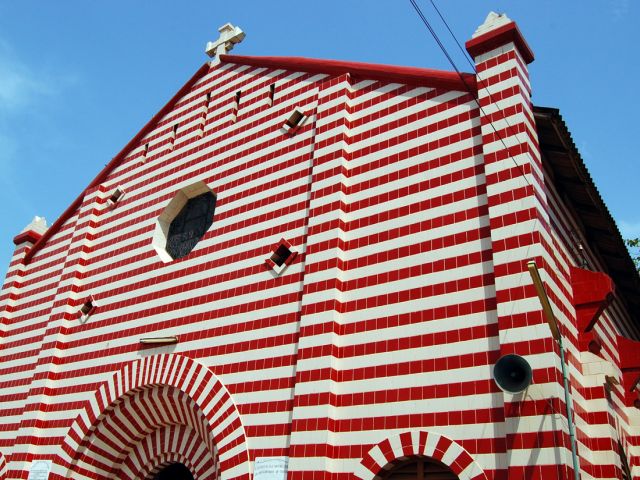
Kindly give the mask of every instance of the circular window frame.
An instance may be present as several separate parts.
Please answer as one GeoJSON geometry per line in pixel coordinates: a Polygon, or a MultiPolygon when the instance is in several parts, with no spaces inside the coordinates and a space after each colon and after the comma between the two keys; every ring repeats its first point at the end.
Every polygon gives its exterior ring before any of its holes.
{"type": "MultiPolygon", "coordinates": [[[[152,245],[161,260],[165,263],[176,261],[169,253],[166,248],[170,225],[190,199],[208,192],[212,194],[217,201],[217,194],[203,181],[198,181],[188,186],[184,187],[178,191],[164,209],[155,222],[155,227],[152,240],[152,245]]],[[[196,248],[197,244],[192,248],[196,248]]],[[[187,256],[181,258],[186,258],[187,256]]]]}

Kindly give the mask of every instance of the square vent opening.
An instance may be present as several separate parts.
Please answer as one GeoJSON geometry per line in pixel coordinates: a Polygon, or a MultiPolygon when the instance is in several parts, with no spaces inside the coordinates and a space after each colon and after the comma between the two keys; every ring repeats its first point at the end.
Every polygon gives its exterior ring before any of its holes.
{"type": "Polygon", "coordinates": [[[83,322],[87,320],[89,316],[93,313],[96,307],[94,301],[93,297],[88,297],[80,308],[79,313],[80,318],[83,322]]]}
{"type": "Polygon", "coordinates": [[[278,267],[282,266],[290,256],[292,253],[290,249],[285,245],[281,244],[272,255],[270,258],[278,267]]]}
{"type": "Polygon", "coordinates": [[[269,258],[265,259],[265,263],[268,268],[272,270],[278,275],[279,275],[285,270],[287,266],[291,264],[297,256],[297,252],[293,250],[292,245],[286,240],[283,237],[277,245],[273,248],[273,252],[269,258]]]}
{"type": "Polygon", "coordinates": [[[307,115],[298,108],[296,108],[290,115],[284,123],[282,128],[289,134],[292,135],[296,133],[302,126],[307,119],[307,115]]]}
{"type": "Polygon", "coordinates": [[[112,193],[108,199],[108,204],[111,206],[115,206],[115,204],[122,200],[126,192],[125,191],[122,187],[118,186],[112,193]]]}

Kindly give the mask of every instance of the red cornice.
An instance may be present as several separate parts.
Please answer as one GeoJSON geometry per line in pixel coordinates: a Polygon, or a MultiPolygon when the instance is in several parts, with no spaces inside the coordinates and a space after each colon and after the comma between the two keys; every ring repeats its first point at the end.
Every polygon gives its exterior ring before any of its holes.
{"type": "Polygon", "coordinates": [[[209,71],[209,64],[205,63],[198,70],[165,105],[162,109],[151,118],[147,123],[127,144],[103,169],[49,228],[26,254],[23,260],[24,265],[28,264],[33,257],[73,214],[80,206],[87,191],[103,182],[107,177],[120,163],[125,157],[131,149],[135,148],[140,140],[152,129],[159,120],[171,110],[176,102],[189,91],[190,88],[205,74],[209,71]]]}
{"type": "Polygon", "coordinates": [[[396,82],[429,87],[437,87],[461,91],[466,91],[470,90],[475,94],[477,90],[475,75],[464,73],[460,75],[454,72],[414,67],[394,66],[334,60],[324,60],[299,57],[264,57],[225,55],[221,55],[220,58],[222,62],[269,68],[280,68],[288,70],[335,75],[348,73],[357,77],[396,82]]]}
{"type": "MultiPolygon", "coordinates": [[[[470,90],[475,94],[477,90],[475,75],[464,73],[461,76],[454,72],[412,67],[392,66],[331,60],[321,60],[298,57],[260,57],[221,55],[220,58],[222,62],[309,72],[314,73],[337,74],[349,73],[355,76],[432,87],[437,87],[462,91],[470,90]]],[[[112,170],[117,167],[131,149],[136,147],[138,143],[191,87],[203,75],[209,70],[209,63],[202,66],[169,101],[106,166],[82,192],[41,237],[24,257],[23,264],[28,264],[33,257],[73,214],[79,208],[87,191],[103,182],[112,170]]]]}
{"type": "Polygon", "coordinates": [[[527,65],[534,61],[534,55],[515,22],[511,22],[507,24],[481,35],[466,42],[465,46],[470,55],[474,57],[511,42],[515,44],[527,65]]]}
{"type": "Polygon", "coordinates": [[[637,354],[640,349],[640,342],[619,335],[616,337],[620,361],[620,367],[623,381],[625,406],[635,406],[640,409],[638,405],[640,400],[638,387],[640,383],[640,355],[637,354]]]}
{"type": "Polygon", "coordinates": [[[29,230],[20,233],[14,237],[13,242],[16,246],[26,242],[36,243],[42,236],[43,234],[33,230],[29,230]]]}
{"type": "Polygon", "coordinates": [[[600,352],[602,344],[601,340],[595,336],[593,330],[605,309],[613,299],[613,295],[615,288],[613,281],[607,274],[570,266],[570,276],[573,295],[573,303],[576,313],[580,351],[590,351],[596,355],[600,352]]]}

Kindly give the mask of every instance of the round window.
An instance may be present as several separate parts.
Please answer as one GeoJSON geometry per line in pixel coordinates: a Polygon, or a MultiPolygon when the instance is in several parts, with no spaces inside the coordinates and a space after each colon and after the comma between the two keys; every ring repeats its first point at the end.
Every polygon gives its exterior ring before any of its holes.
{"type": "Polygon", "coordinates": [[[216,197],[210,192],[207,192],[189,199],[185,205],[171,222],[168,230],[166,249],[168,254],[174,259],[178,259],[188,255],[212,224],[216,203],[216,197]]]}

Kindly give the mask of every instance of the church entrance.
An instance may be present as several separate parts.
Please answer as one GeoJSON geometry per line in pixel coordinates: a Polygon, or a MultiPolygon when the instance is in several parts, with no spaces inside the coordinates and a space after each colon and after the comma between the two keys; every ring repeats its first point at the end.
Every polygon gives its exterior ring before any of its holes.
{"type": "Polygon", "coordinates": [[[182,463],[177,462],[169,465],[165,467],[156,474],[153,478],[153,480],[194,480],[193,476],[189,469],[182,463]]]}
{"type": "Polygon", "coordinates": [[[402,461],[395,464],[392,469],[380,475],[384,480],[459,480],[459,478],[449,467],[438,461],[428,457],[414,457],[407,460],[402,461]]]}

